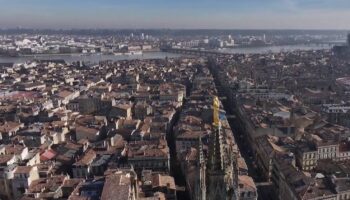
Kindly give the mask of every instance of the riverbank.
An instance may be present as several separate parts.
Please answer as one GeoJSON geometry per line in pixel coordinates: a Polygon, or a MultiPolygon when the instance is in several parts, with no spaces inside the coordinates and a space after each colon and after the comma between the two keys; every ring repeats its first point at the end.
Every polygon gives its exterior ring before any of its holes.
{"type": "Polygon", "coordinates": [[[143,54],[125,55],[119,55],[101,54],[97,53],[93,54],[45,54],[31,55],[16,57],[0,57],[0,63],[16,63],[14,64],[22,63],[33,60],[64,60],[69,63],[81,61],[89,63],[97,63],[104,60],[108,60],[117,61],[121,60],[144,59],[160,59],[180,57],[181,55],[163,52],[144,52],[143,54]]]}
{"type": "MultiPolygon", "coordinates": [[[[84,54],[79,53],[73,54],[44,54],[26,55],[18,57],[8,57],[0,56],[0,63],[22,63],[33,60],[38,59],[38,60],[42,59],[46,60],[50,59],[55,60],[64,60],[69,63],[81,61],[86,62],[93,63],[97,63],[104,60],[109,60],[116,61],[121,60],[144,59],[157,59],[174,58],[184,56],[180,54],[176,54],[158,51],[144,51],[143,54],[125,55],[101,54],[102,53],[84,54]]],[[[301,50],[314,50],[331,49],[333,46],[325,45],[287,45],[283,46],[276,46],[254,47],[244,47],[224,49],[219,50],[219,52],[236,54],[259,54],[270,53],[287,52],[301,50]]]]}

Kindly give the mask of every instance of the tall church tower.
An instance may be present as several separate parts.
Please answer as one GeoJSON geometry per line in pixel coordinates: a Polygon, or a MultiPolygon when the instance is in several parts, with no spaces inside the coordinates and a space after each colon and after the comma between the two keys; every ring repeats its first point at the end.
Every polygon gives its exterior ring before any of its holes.
{"type": "Polygon", "coordinates": [[[219,101],[217,97],[214,98],[213,109],[213,132],[211,136],[210,144],[208,161],[207,182],[207,200],[237,200],[237,190],[235,182],[237,174],[236,173],[234,163],[237,162],[233,160],[229,152],[225,153],[223,142],[223,135],[220,122],[219,115],[219,101]]]}
{"type": "Polygon", "coordinates": [[[209,150],[208,169],[208,181],[207,196],[208,200],[226,200],[227,198],[226,186],[225,181],[225,172],[223,168],[221,155],[220,134],[219,136],[220,130],[221,129],[216,129],[212,135],[211,138],[211,142],[209,150]]]}
{"type": "Polygon", "coordinates": [[[201,137],[199,137],[198,158],[198,170],[196,188],[197,188],[196,195],[196,200],[206,200],[207,189],[206,182],[206,165],[205,158],[203,154],[203,146],[202,142],[201,137]]]}

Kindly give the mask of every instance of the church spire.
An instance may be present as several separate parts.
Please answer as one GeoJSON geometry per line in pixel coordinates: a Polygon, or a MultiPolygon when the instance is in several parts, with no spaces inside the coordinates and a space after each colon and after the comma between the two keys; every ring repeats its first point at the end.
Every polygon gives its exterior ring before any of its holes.
{"type": "Polygon", "coordinates": [[[203,152],[203,145],[201,135],[199,138],[199,148],[198,146],[199,154],[199,164],[200,166],[204,164],[205,162],[205,160],[203,152]]]}
{"type": "Polygon", "coordinates": [[[198,156],[198,178],[198,185],[195,187],[198,187],[196,198],[199,200],[206,200],[207,187],[206,184],[206,168],[205,159],[203,153],[203,146],[201,136],[199,137],[198,156]]]}
{"type": "Polygon", "coordinates": [[[209,167],[211,171],[219,171],[223,170],[222,167],[221,147],[220,136],[221,128],[219,127],[215,127],[213,133],[211,137],[210,152],[209,154],[210,158],[210,167],[209,167]]]}
{"type": "Polygon", "coordinates": [[[210,143],[208,163],[207,182],[207,196],[206,196],[208,200],[234,200],[238,199],[234,192],[237,192],[235,187],[233,187],[234,183],[234,175],[231,161],[228,157],[230,156],[227,151],[226,147],[224,147],[224,141],[223,139],[224,135],[222,131],[221,125],[221,121],[219,112],[219,108],[220,103],[218,97],[214,97],[213,106],[213,131],[210,138],[210,143]],[[226,162],[224,163],[224,157],[226,162]]]}
{"type": "Polygon", "coordinates": [[[215,171],[221,171],[222,169],[221,147],[221,140],[220,142],[221,136],[221,124],[219,114],[220,104],[219,100],[217,96],[215,96],[213,100],[213,134],[211,135],[210,154],[209,152],[210,167],[209,165],[210,170],[215,171]]]}

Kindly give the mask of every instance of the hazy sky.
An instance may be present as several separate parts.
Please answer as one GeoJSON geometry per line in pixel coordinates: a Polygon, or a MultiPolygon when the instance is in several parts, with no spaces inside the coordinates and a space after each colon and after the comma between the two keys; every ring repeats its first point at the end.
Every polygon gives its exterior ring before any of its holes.
{"type": "Polygon", "coordinates": [[[36,28],[187,28],[215,28],[219,29],[223,28],[230,29],[268,29],[268,28],[279,29],[350,29],[350,0],[0,0],[0,28],[11,28],[15,27],[36,28]]]}

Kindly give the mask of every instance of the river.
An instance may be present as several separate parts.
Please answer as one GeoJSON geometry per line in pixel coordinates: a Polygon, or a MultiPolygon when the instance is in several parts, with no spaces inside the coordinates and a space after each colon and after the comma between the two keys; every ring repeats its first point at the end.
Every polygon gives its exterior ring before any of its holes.
{"type": "Polygon", "coordinates": [[[219,51],[222,52],[228,53],[247,54],[257,54],[270,53],[287,52],[301,50],[315,50],[330,49],[334,46],[327,44],[320,44],[318,45],[314,44],[310,44],[308,45],[289,45],[271,46],[251,47],[238,47],[223,49],[219,51]]]}
{"type": "Polygon", "coordinates": [[[180,57],[181,55],[169,53],[161,52],[146,52],[141,55],[115,55],[93,54],[60,54],[54,55],[56,54],[35,55],[15,57],[0,57],[0,63],[24,63],[24,62],[36,59],[41,60],[55,60],[59,59],[60,60],[62,59],[69,63],[73,62],[82,61],[92,63],[98,63],[99,61],[108,60],[118,61],[119,60],[145,59],[164,59],[167,57],[169,58],[180,57]]]}
{"type": "MultiPolygon", "coordinates": [[[[111,60],[116,61],[121,60],[144,59],[163,59],[167,57],[172,58],[180,57],[182,55],[162,52],[146,52],[141,55],[114,55],[92,54],[78,54],[56,55],[51,54],[45,55],[34,55],[30,56],[10,57],[0,57],[0,63],[24,63],[24,62],[36,59],[43,60],[49,60],[62,59],[69,63],[78,61],[82,61],[90,63],[97,63],[104,60],[111,60]]],[[[310,50],[329,49],[333,46],[327,45],[285,45],[283,46],[279,46],[257,47],[237,47],[229,49],[223,49],[219,51],[223,52],[245,54],[268,53],[275,53],[283,51],[310,50]]]]}

